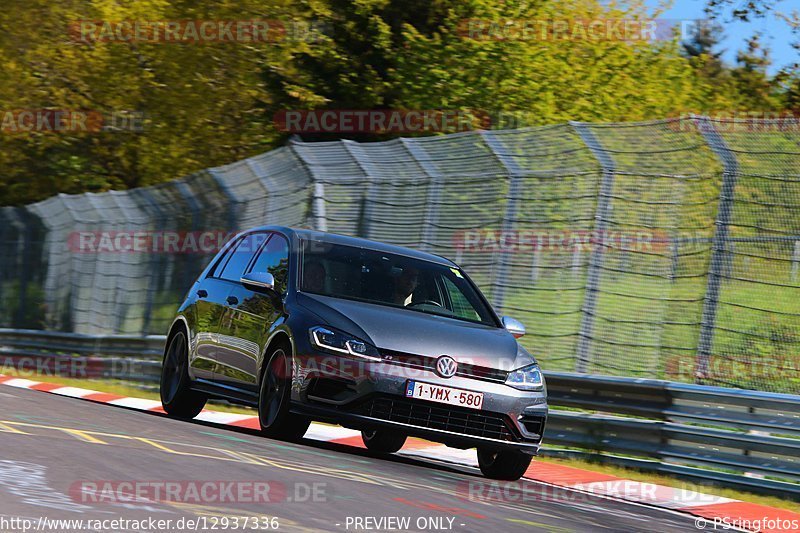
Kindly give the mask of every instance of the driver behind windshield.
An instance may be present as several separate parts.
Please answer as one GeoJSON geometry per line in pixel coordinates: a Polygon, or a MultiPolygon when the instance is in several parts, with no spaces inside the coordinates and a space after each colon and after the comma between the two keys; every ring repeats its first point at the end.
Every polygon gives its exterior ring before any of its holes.
{"type": "Polygon", "coordinates": [[[401,274],[394,278],[393,302],[398,305],[406,306],[410,304],[412,300],[413,291],[418,287],[418,271],[415,267],[408,266],[403,269],[401,274]]]}

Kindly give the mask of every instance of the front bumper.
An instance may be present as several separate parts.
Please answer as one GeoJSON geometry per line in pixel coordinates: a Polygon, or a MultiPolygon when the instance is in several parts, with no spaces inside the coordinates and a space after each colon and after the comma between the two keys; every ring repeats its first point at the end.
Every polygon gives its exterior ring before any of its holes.
{"type": "Polygon", "coordinates": [[[496,381],[457,376],[447,380],[426,369],[411,368],[387,362],[371,362],[327,354],[295,357],[292,396],[292,411],[355,429],[394,428],[407,434],[459,448],[479,447],[496,451],[512,449],[534,455],[538,454],[547,415],[546,391],[532,392],[522,391],[496,381]],[[483,408],[479,410],[404,397],[408,380],[415,380],[484,394],[483,408]]]}

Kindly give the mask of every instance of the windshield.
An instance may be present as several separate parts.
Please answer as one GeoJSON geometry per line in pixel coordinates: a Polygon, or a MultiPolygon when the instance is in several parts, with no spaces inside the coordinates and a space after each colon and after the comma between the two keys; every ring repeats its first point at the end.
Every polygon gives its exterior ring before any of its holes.
{"type": "Polygon", "coordinates": [[[458,269],[428,261],[363,248],[313,241],[303,241],[303,259],[299,285],[301,291],[340,298],[362,301],[392,307],[401,307],[409,310],[494,326],[498,326],[490,310],[474,287],[458,269]]]}

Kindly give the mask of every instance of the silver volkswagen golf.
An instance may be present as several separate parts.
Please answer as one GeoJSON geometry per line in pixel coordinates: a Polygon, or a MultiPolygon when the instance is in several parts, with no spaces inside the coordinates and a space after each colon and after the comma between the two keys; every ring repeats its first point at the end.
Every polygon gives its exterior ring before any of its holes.
{"type": "Polygon", "coordinates": [[[237,235],[210,263],[192,286],[169,331],[161,380],[161,396],[164,409],[173,416],[194,417],[211,396],[257,407],[263,433],[276,438],[299,439],[313,420],[328,421],[361,431],[366,448],[380,454],[397,452],[411,435],[458,448],[477,448],[480,468],[488,478],[519,479],[539,450],[547,414],[545,382],[535,359],[515,340],[525,333],[522,324],[508,317],[500,318],[462,268],[442,257],[376,242],[314,231],[263,226],[237,235]]]}

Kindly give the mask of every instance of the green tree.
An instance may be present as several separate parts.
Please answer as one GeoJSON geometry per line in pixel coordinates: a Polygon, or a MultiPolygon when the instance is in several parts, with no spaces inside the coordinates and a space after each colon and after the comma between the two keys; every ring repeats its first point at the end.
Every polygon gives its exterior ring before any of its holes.
{"type": "Polygon", "coordinates": [[[735,89],[740,99],[740,108],[750,111],[775,111],[780,110],[781,106],[780,96],[774,80],[768,76],[767,70],[771,63],[769,49],[764,47],[761,43],[758,34],[748,40],[746,49],[738,52],[736,67],[732,69],[731,75],[735,85],[735,89]]]}
{"type": "Polygon", "coordinates": [[[643,5],[635,2],[627,8],[609,7],[597,0],[574,0],[562,3],[490,2],[486,0],[415,2],[411,5],[395,0],[363,0],[357,3],[333,1],[328,5],[332,30],[322,46],[292,54],[291,67],[284,72],[266,71],[265,77],[283,106],[290,108],[366,108],[471,109],[524,113],[525,123],[538,124],[570,120],[633,120],[663,116],[689,107],[697,96],[690,63],[679,55],[676,41],[664,42],[578,39],[563,41],[540,39],[517,40],[469,39],[461,30],[466,19],[478,19],[488,21],[525,20],[529,21],[645,18],[649,15],[643,5]]]}
{"type": "MultiPolygon", "coordinates": [[[[517,118],[499,126],[550,124],[569,120],[624,121],[650,119],[688,112],[721,109],[777,109],[798,91],[788,75],[778,84],[765,73],[766,56],[756,40],[733,69],[721,64],[711,34],[698,36],[688,49],[676,40],[639,41],[580,39],[475,39],[464,35],[463,24],[468,18],[489,21],[533,20],[644,19],[655,17],[640,0],[618,4],[595,0],[570,0],[563,2],[420,0],[309,0],[300,4],[281,0],[222,0],[202,6],[191,0],[151,0],[108,2],[101,0],[6,0],[0,14],[0,110],[31,109],[92,110],[107,114],[126,109],[145,113],[143,132],[0,134],[0,204],[19,204],[43,199],[57,192],[73,193],[128,188],[161,182],[211,166],[223,164],[272,149],[286,140],[272,119],[280,109],[378,109],[382,108],[480,110],[517,118]],[[152,44],[148,43],[80,43],[69,37],[69,23],[81,20],[231,20],[268,19],[295,20],[323,28],[317,39],[289,39],[267,43],[152,44]]],[[[368,134],[360,140],[386,137],[368,134]]]]}
{"type": "Polygon", "coordinates": [[[279,136],[262,112],[272,98],[257,74],[262,65],[281,65],[287,45],[226,43],[194,44],[136,43],[79,43],[70,37],[68,23],[84,19],[113,21],[136,20],[140,21],[275,18],[293,17],[293,7],[277,2],[224,0],[209,6],[196,7],[194,2],[172,3],[160,0],[117,2],[67,0],[55,4],[42,0],[6,0],[0,16],[0,109],[53,109],[90,110],[106,114],[127,110],[145,113],[143,132],[0,134],[0,162],[4,170],[0,185],[0,204],[29,202],[60,192],[78,192],[128,188],[155,183],[259,153],[274,147],[279,136]]]}

